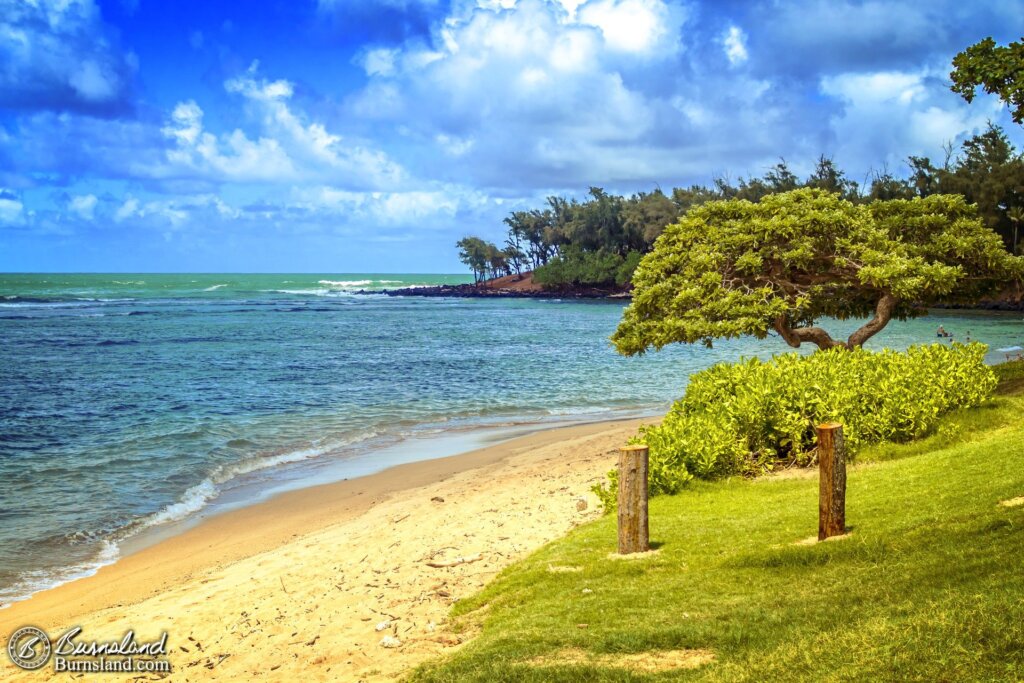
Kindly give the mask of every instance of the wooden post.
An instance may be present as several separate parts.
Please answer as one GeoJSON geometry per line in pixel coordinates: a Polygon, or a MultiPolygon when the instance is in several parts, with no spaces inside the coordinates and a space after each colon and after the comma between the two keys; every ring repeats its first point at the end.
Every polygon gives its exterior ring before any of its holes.
{"type": "Polygon", "coordinates": [[[846,455],[845,442],[842,425],[838,423],[826,423],[817,427],[819,470],[819,541],[845,533],[846,455]]]}
{"type": "Polygon", "coordinates": [[[618,550],[621,555],[649,551],[648,504],[648,446],[638,444],[620,448],[618,475],[618,550]]]}

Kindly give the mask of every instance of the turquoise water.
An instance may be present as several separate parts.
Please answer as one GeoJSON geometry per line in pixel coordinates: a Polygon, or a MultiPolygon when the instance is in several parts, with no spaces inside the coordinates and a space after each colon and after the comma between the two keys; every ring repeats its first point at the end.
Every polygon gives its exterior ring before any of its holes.
{"type": "MultiPolygon", "coordinates": [[[[683,391],[688,374],[717,362],[789,350],[777,339],[728,341],[711,348],[679,346],[633,359],[617,356],[607,341],[621,314],[623,302],[398,298],[355,291],[469,281],[462,275],[335,274],[331,275],[38,275],[0,275],[0,604],[111,562],[125,538],[196,513],[233,491],[251,490],[301,468],[329,465],[337,476],[346,476],[346,464],[388,449],[392,455],[412,438],[499,425],[592,419],[661,411],[683,391]]],[[[908,323],[895,323],[868,345],[875,348],[933,341],[937,325],[998,347],[1024,344],[1022,314],[944,313],[908,323]]],[[[849,331],[854,322],[833,327],[849,331]]]]}

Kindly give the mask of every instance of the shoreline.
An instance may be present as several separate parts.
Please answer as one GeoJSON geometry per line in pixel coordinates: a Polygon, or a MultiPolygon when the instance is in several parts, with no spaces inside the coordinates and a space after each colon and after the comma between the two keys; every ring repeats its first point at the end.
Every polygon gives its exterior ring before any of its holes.
{"type": "MultiPolygon", "coordinates": [[[[650,416],[544,429],[460,454],[402,464],[367,476],[282,492],[269,499],[208,517],[189,529],[124,556],[93,575],[46,590],[0,611],[0,634],[34,623],[53,635],[75,624],[97,638],[113,639],[132,627],[143,637],[148,629],[167,630],[172,643],[170,658],[176,673],[200,661],[198,651],[179,652],[189,636],[204,643],[224,634],[224,621],[248,612],[242,605],[281,612],[299,593],[318,592],[311,609],[282,628],[327,638],[324,624],[330,621],[336,649],[348,659],[337,660],[337,652],[322,654],[323,660],[292,668],[284,665],[274,671],[284,679],[323,667],[327,679],[365,676],[367,671],[401,671],[458,643],[460,636],[444,633],[442,623],[453,599],[476,590],[505,565],[599,514],[596,499],[588,490],[613,464],[615,450],[650,416]],[[393,650],[380,647],[375,617],[412,600],[408,613],[423,612],[422,618],[395,635],[409,644],[393,650]],[[479,552],[482,560],[449,569],[425,569],[424,552],[442,561],[479,552]],[[370,579],[351,594],[324,578],[326,573],[350,581],[354,574],[370,579]],[[362,589],[390,588],[390,599],[367,597],[362,589]],[[424,599],[422,594],[443,578],[447,587],[424,599]],[[259,597],[248,589],[259,574],[259,597]],[[336,602],[336,608],[323,613],[319,603],[336,602]],[[344,607],[361,615],[338,619],[344,607]],[[394,573],[405,581],[373,578],[394,573]],[[576,510],[580,497],[587,501],[586,510],[576,510]],[[509,515],[513,506],[521,506],[520,515],[509,515]],[[350,553],[335,552],[349,545],[350,553]],[[415,523],[400,525],[413,516],[415,523]]],[[[236,650],[216,669],[224,680],[268,674],[244,667],[249,658],[236,650]]],[[[18,673],[6,660],[5,675],[18,673]]]]}
{"type": "Polygon", "coordinates": [[[306,458],[254,469],[221,482],[212,496],[208,496],[193,509],[187,496],[140,519],[135,530],[104,540],[96,558],[62,567],[52,581],[39,580],[35,588],[17,598],[0,600],[0,623],[6,610],[34,596],[91,576],[99,570],[160,542],[179,535],[217,516],[266,502],[282,494],[376,475],[401,465],[435,460],[468,453],[539,432],[594,423],[637,419],[656,419],[665,409],[653,412],[648,408],[621,408],[572,414],[516,419],[490,424],[456,425],[424,434],[408,433],[389,439],[370,439],[341,457],[334,456],[306,458]],[[168,515],[168,509],[185,508],[185,512],[168,515]],[[148,521],[161,515],[168,518],[155,523],[148,521]]]}
{"type": "Polygon", "coordinates": [[[631,293],[619,291],[607,291],[595,288],[569,288],[553,290],[539,290],[523,291],[488,287],[484,285],[461,284],[378,290],[374,291],[360,290],[354,293],[360,295],[381,294],[391,297],[443,297],[466,298],[506,298],[529,299],[577,299],[623,301],[631,301],[631,293]]]}

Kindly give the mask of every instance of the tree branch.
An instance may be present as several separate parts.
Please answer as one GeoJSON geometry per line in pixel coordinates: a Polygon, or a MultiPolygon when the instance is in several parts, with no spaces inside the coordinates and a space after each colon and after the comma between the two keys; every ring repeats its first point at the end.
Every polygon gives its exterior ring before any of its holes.
{"type": "Polygon", "coordinates": [[[825,350],[838,346],[847,346],[843,342],[834,340],[824,329],[814,326],[808,327],[792,328],[783,315],[775,318],[773,327],[792,348],[797,348],[804,342],[810,342],[816,344],[820,349],[825,350]]]}
{"type": "Polygon", "coordinates": [[[865,342],[884,328],[891,319],[894,310],[898,302],[897,298],[890,293],[885,292],[878,301],[874,317],[860,328],[850,335],[846,344],[847,348],[852,349],[862,346],[865,342]]]}

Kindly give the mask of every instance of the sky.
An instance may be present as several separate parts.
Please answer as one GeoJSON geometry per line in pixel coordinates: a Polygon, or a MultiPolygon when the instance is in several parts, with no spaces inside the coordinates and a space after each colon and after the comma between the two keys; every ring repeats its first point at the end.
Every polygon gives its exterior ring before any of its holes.
{"type": "Polygon", "coordinates": [[[173,0],[0,0],[0,271],[199,272],[462,272],[454,242],[470,233],[501,242],[509,211],[540,207],[547,195],[583,197],[590,185],[625,194],[762,174],[783,157],[801,176],[824,154],[860,183],[879,170],[903,175],[908,154],[944,159],[943,144],[958,143],[993,122],[1004,127],[1019,149],[1024,135],[997,98],[985,95],[968,104],[949,91],[950,62],[955,53],[989,35],[1002,44],[1019,39],[1024,4],[1015,1],[745,0],[272,0],[264,3],[173,0]]]}

